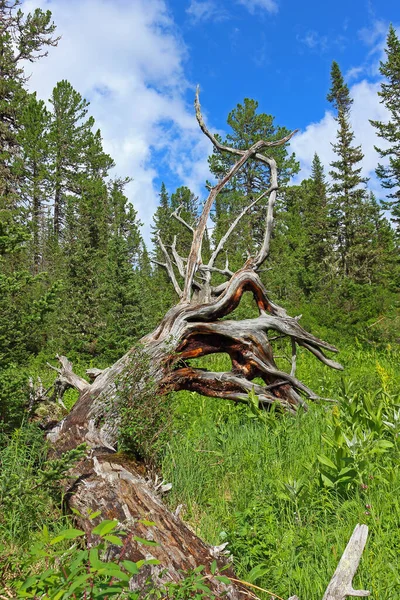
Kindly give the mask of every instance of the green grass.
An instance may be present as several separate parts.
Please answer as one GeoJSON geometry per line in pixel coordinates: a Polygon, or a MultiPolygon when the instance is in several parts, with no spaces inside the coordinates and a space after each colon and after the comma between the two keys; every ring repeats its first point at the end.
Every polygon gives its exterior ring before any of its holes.
{"type": "MultiPolygon", "coordinates": [[[[400,384],[398,370],[400,354],[389,347],[385,350],[367,349],[356,343],[341,350],[340,357],[346,368],[344,374],[331,371],[305,352],[300,354],[298,376],[321,396],[338,399],[338,406],[324,403],[311,406],[309,411],[295,417],[276,415],[258,415],[250,407],[202,397],[190,392],[176,394],[174,400],[175,435],[171,438],[163,464],[163,476],[174,485],[169,500],[172,507],[184,503],[184,517],[201,537],[213,545],[228,541],[238,575],[285,598],[297,593],[301,600],[320,600],[356,523],[367,523],[370,529],[369,540],[355,582],[357,588],[370,589],[375,600],[393,600],[400,597],[400,475],[397,468],[399,457],[398,430],[385,425],[382,420],[392,419],[399,397],[400,384]],[[320,476],[321,466],[316,455],[325,455],[334,460],[337,452],[323,438],[334,439],[335,424],[340,423],[341,432],[351,438],[355,433],[362,441],[354,453],[357,472],[350,482],[334,490],[324,486],[320,476]],[[388,449],[378,449],[380,439],[388,440],[388,449]],[[358,417],[350,416],[356,406],[358,417]],[[384,416],[379,420],[379,405],[384,416]]],[[[214,370],[224,370],[230,366],[227,357],[220,354],[202,362],[214,370]]]]}
{"type": "MultiPolygon", "coordinates": [[[[395,423],[395,411],[400,405],[399,351],[388,346],[384,349],[367,348],[356,341],[342,348],[339,358],[346,368],[344,373],[335,372],[321,364],[306,351],[300,350],[297,376],[323,397],[336,399],[338,404],[323,402],[310,405],[310,410],[293,417],[272,412],[263,414],[250,405],[240,405],[187,392],[172,395],[173,428],[163,460],[163,477],[174,484],[168,500],[172,508],[184,503],[183,518],[209,543],[218,545],[227,541],[237,575],[286,598],[296,593],[301,600],[320,600],[356,523],[367,523],[370,529],[369,539],[355,582],[355,587],[370,589],[374,600],[395,600],[400,597],[400,476],[398,472],[400,420],[395,423]],[[324,468],[317,456],[340,462],[343,448],[354,472],[348,480],[329,489],[320,478],[324,468]],[[343,436],[351,443],[355,433],[358,441],[352,455],[343,436]],[[383,439],[387,447],[378,447],[383,439]]],[[[29,551],[45,524],[54,532],[65,526],[66,520],[61,511],[60,500],[43,485],[35,488],[46,465],[47,457],[41,432],[32,427],[16,431],[0,449],[0,572],[4,573],[0,581],[9,590],[9,580],[26,572],[30,563],[29,551]]],[[[230,369],[229,356],[220,354],[202,359],[202,364],[212,370],[230,369]]],[[[49,385],[54,377],[51,371],[43,371],[39,359],[32,364],[32,374],[40,375],[44,385],[49,385]]],[[[275,348],[277,355],[284,355],[284,344],[275,348]]],[[[77,371],[82,374],[87,366],[77,362],[77,371]]],[[[283,369],[287,366],[283,358],[277,361],[283,369]]],[[[73,391],[67,404],[72,404],[75,398],[73,391]]]]}

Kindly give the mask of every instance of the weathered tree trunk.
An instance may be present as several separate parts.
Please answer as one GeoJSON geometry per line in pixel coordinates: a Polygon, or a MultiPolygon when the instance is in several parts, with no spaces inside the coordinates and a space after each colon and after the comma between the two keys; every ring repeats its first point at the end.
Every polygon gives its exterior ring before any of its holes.
{"type": "MultiPolygon", "coordinates": [[[[59,357],[61,364],[56,384],[62,391],[71,386],[80,391],[80,398],[68,416],[48,433],[48,438],[57,453],[71,449],[84,442],[88,445],[86,457],[75,466],[71,474],[74,478],[74,483],[65,488],[68,507],[77,509],[82,516],[76,516],[77,524],[89,534],[94,522],[85,516],[95,511],[101,511],[101,519],[117,519],[127,534],[123,558],[135,561],[152,558],[160,560],[160,565],[147,565],[132,582],[136,589],[145,589],[145,581],[150,577],[155,585],[182,579],[185,572],[204,564],[207,584],[217,597],[224,592],[224,597],[234,600],[241,598],[240,587],[235,584],[227,586],[211,576],[210,567],[214,559],[227,577],[233,573],[223,553],[223,548],[214,548],[204,543],[181,521],[178,515],[170,512],[159,499],[163,489],[163,481],[158,485],[145,478],[145,467],[125,455],[116,453],[117,444],[118,412],[114,404],[118,402],[117,387],[118,379],[135,359],[135,350],[132,350],[109,369],[99,372],[88,371],[89,376],[96,376],[92,385],[73,373],[71,363],[64,357],[59,357]],[[142,545],[134,540],[133,536],[157,542],[156,546],[142,545]],[[144,521],[154,522],[149,527],[144,521]]],[[[158,376],[158,366],[165,355],[159,351],[154,353],[153,375],[158,376]]]]}
{"type": "MultiPolygon", "coordinates": [[[[215,551],[200,540],[176,517],[167,510],[143,477],[137,465],[127,458],[117,454],[120,411],[120,384],[140,390],[150,377],[154,384],[154,392],[161,395],[176,390],[194,390],[204,395],[247,403],[249,391],[256,395],[262,409],[276,403],[294,414],[298,406],[307,407],[302,395],[316,400],[316,395],[295,376],[297,345],[305,348],[330,367],[341,369],[341,365],[326,357],[323,350],[337,352],[336,348],[308,333],[280,307],[270,300],[258,274],[261,266],[268,256],[277,186],[277,169],[275,161],[260,152],[271,146],[285,143],[290,137],[274,142],[259,141],[246,151],[224,147],[210,134],[204,124],[196,95],[196,114],[201,128],[219,150],[239,155],[238,161],[210,192],[196,229],[184,222],[177,211],[172,215],[193,233],[193,242],[188,259],[178,256],[175,239],[169,250],[158,240],[166,261],[161,265],[167,270],[180,300],[166,315],[156,330],[141,340],[141,348],[132,349],[111,367],[102,371],[92,370],[87,373],[94,380],[90,383],[74,374],[71,365],[65,357],[60,357],[61,366],[57,382],[60,392],[70,385],[80,391],[80,398],[68,416],[48,433],[48,437],[57,452],[64,452],[86,441],[88,449],[86,457],[74,469],[75,483],[67,492],[68,503],[85,515],[91,510],[101,510],[102,518],[117,518],[128,532],[143,538],[150,537],[159,544],[150,548],[136,543],[131,536],[124,555],[134,560],[151,556],[160,560],[167,574],[161,577],[177,580],[182,577],[182,571],[201,565],[208,569],[215,557],[215,551]],[[201,246],[211,208],[216,196],[228,181],[251,157],[269,165],[272,185],[236,218],[214,249],[208,264],[204,264],[201,257],[201,246]],[[237,273],[215,267],[215,261],[231,233],[248,210],[269,194],[264,241],[259,251],[237,273]],[[279,369],[275,362],[269,336],[271,331],[292,341],[292,369],[288,374],[279,369]],[[221,373],[193,367],[189,360],[221,351],[228,354],[232,364],[231,370],[221,373]],[[238,305],[245,292],[252,292],[259,314],[257,318],[238,321],[225,319],[238,305]],[[147,357],[148,369],[142,374],[143,380],[130,381],[139,352],[147,357]],[[224,274],[229,281],[221,285],[212,286],[212,273],[224,274]],[[142,518],[156,523],[148,529],[141,522],[142,518]],[[182,288],[178,277],[184,280],[182,288]]],[[[218,597],[224,590],[231,599],[242,597],[240,586],[233,585],[228,588],[210,575],[209,586],[218,597]]],[[[86,532],[90,530],[89,518],[78,517],[79,524],[86,532]]],[[[155,583],[160,579],[160,568],[148,567],[155,583]]]]}

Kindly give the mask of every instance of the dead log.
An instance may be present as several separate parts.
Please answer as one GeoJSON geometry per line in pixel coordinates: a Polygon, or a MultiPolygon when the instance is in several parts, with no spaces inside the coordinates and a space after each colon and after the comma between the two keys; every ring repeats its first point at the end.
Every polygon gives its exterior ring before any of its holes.
{"type": "MultiPolygon", "coordinates": [[[[352,582],[359,565],[361,557],[367,541],[368,533],[368,526],[357,524],[349,541],[344,551],[337,568],[326,590],[322,600],[345,600],[349,597],[365,597],[369,596],[371,592],[366,590],[354,590],[352,582]]],[[[298,596],[293,596],[288,600],[299,600],[298,596]]]]}
{"type": "MultiPolygon", "coordinates": [[[[87,511],[101,511],[101,519],[117,519],[127,534],[123,558],[134,561],[153,559],[160,561],[160,565],[147,565],[133,581],[134,589],[146,590],[146,581],[150,578],[155,585],[180,580],[187,573],[200,565],[204,565],[204,573],[207,577],[207,584],[215,595],[235,600],[243,597],[239,586],[233,585],[227,586],[211,576],[210,567],[215,559],[224,576],[234,575],[223,552],[206,544],[177,517],[165,507],[160,498],[158,486],[154,488],[140,473],[140,467],[128,458],[96,450],[77,467],[74,474],[79,478],[68,492],[69,507],[77,509],[82,515],[88,515],[87,511]],[[132,535],[155,543],[155,545],[144,545],[134,540],[132,535]]],[[[76,517],[78,525],[89,535],[94,522],[84,517],[76,517]]],[[[115,548],[116,555],[121,549],[115,548]]]]}
{"type": "MultiPolygon", "coordinates": [[[[271,142],[260,140],[246,151],[222,146],[206,127],[202,118],[197,92],[195,106],[199,125],[218,150],[237,155],[237,161],[225,176],[211,189],[196,227],[192,227],[183,220],[178,210],[172,216],[192,232],[193,240],[189,255],[186,260],[177,253],[175,240],[170,250],[158,239],[166,262],[160,263],[168,273],[179,300],[167,313],[157,328],[141,340],[141,347],[132,349],[112,366],[104,370],[89,370],[90,383],[73,373],[71,363],[64,357],[59,357],[58,386],[60,393],[70,386],[80,390],[80,397],[69,415],[49,432],[48,437],[57,452],[64,452],[86,441],[88,450],[87,457],[73,470],[77,481],[67,492],[68,503],[85,515],[88,510],[101,510],[102,518],[116,518],[131,532],[140,537],[151,535],[158,545],[151,549],[151,555],[160,559],[170,578],[179,579],[183,571],[202,564],[207,568],[214,559],[213,551],[167,510],[143,479],[135,463],[117,454],[120,419],[119,392],[120,384],[135,386],[138,396],[150,378],[154,384],[154,393],[161,394],[183,389],[196,391],[204,395],[239,402],[247,402],[249,391],[257,396],[260,409],[275,404],[294,414],[299,406],[307,408],[304,398],[317,399],[317,395],[295,377],[296,349],[299,345],[314,354],[318,360],[335,369],[342,369],[341,365],[326,356],[324,352],[338,352],[335,347],[306,332],[298,322],[270,299],[258,273],[269,253],[274,207],[278,185],[276,161],[267,155],[268,147],[285,144],[293,134],[281,140],[271,142]],[[235,219],[214,249],[207,264],[202,260],[202,243],[211,209],[217,195],[227,183],[252,158],[269,166],[271,186],[235,219]],[[236,273],[232,273],[227,262],[224,269],[216,267],[216,261],[230,235],[248,209],[268,197],[264,239],[260,248],[236,273]],[[285,373],[275,363],[270,337],[271,332],[289,338],[292,347],[291,372],[285,373]],[[190,365],[191,359],[222,352],[229,354],[232,365],[231,370],[223,373],[210,372],[190,365]],[[239,304],[244,292],[252,292],[259,317],[240,321],[225,319],[239,304]],[[141,379],[133,380],[134,366],[140,356],[146,356],[147,368],[141,379]],[[143,531],[142,518],[156,523],[151,533],[143,531]],[[214,285],[213,278],[216,273],[227,278],[226,283],[214,285]]],[[[232,599],[241,597],[240,586],[233,585],[225,590],[220,582],[210,577],[211,588],[218,596],[223,590],[232,599]]],[[[135,560],[148,557],[149,551],[132,540],[126,550],[126,557],[135,560]]],[[[81,516],[79,526],[89,532],[89,521],[81,516]]],[[[159,572],[154,568],[151,574],[155,582],[159,580],[159,572]]]]}
{"type": "Polygon", "coordinates": [[[353,589],[353,579],[358,568],[359,564],[368,536],[368,526],[358,524],[355,528],[351,537],[342,556],[338,566],[332,578],[324,595],[323,600],[346,600],[347,597],[366,597],[370,595],[370,591],[353,589]]]}

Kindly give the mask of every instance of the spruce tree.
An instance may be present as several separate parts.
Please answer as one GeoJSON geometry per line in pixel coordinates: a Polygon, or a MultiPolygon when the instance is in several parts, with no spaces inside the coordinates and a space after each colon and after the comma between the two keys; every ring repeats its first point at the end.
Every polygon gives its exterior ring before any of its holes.
{"type": "Polygon", "coordinates": [[[53,91],[50,101],[52,105],[52,113],[50,125],[50,149],[54,207],[54,233],[56,240],[60,240],[65,223],[65,211],[68,196],[75,196],[81,193],[83,182],[87,179],[87,175],[98,173],[102,178],[113,165],[112,159],[103,152],[101,145],[101,135],[93,133],[94,121],[92,117],[86,119],[89,103],[72,86],[69,82],[63,80],[57,84],[53,91]]]}
{"type": "Polygon", "coordinates": [[[333,61],[331,72],[331,89],[326,98],[331,102],[337,113],[335,119],[338,125],[337,142],[332,144],[337,158],[331,164],[332,169],[330,173],[333,181],[331,188],[332,201],[331,210],[331,220],[339,261],[339,272],[345,276],[356,277],[360,271],[360,266],[357,262],[355,248],[359,243],[358,236],[366,219],[368,220],[368,213],[365,209],[366,190],[365,185],[366,179],[361,176],[363,154],[360,146],[354,146],[354,135],[350,122],[351,107],[353,103],[347,85],[344,81],[338,64],[333,61]]]}
{"type": "Polygon", "coordinates": [[[162,257],[158,248],[158,236],[169,235],[168,232],[171,220],[171,216],[172,210],[171,211],[169,196],[164,182],[162,182],[159,195],[159,204],[153,216],[153,223],[151,226],[152,236],[151,240],[154,245],[156,250],[157,257],[160,261],[162,257]]]}
{"type": "MultiPolygon", "coordinates": [[[[152,240],[154,247],[152,254],[152,261],[154,265],[154,270],[151,285],[155,284],[154,292],[158,298],[155,308],[158,314],[162,314],[172,306],[176,299],[175,292],[171,287],[168,275],[164,267],[160,266],[165,263],[165,255],[159,243],[159,238],[168,252],[174,244],[175,251],[185,260],[189,253],[193,234],[188,227],[195,227],[198,216],[199,204],[198,199],[188,187],[182,186],[178,188],[169,197],[164,183],[162,183],[159,196],[160,202],[153,217],[152,234],[152,240]],[[188,226],[172,216],[173,212],[177,214],[188,226]]],[[[209,236],[205,235],[203,246],[205,258],[209,253],[209,236]]],[[[177,280],[182,282],[182,278],[176,263],[174,267],[177,280]]]]}
{"type": "MultiPolygon", "coordinates": [[[[59,173],[64,176],[55,182],[61,182],[63,193],[59,213],[62,238],[56,238],[60,259],[59,274],[64,280],[64,310],[62,315],[61,328],[68,343],[76,342],[76,347],[93,354],[97,352],[98,339],[106,324],[101,316],[104,298],[102,280],[106,266],[110,222],[109,197],[106,178],[110,169],[114,164],[110,156],[104,153],[100,131],[93,133],[90,127],[95,121],[91,118],[81,124],[79,120],[70,130],[72,136],[70,149],[68,153],[59,152],[58,156],[63,156],[63,169],[59,173]]],[[[70,98],[77,99],[76,91],[68,87],[72,93],[70,98]]],[[[71,122],[67,117],[66,122],[69,128],[71,122]]]]}
{"type": "Polygon", "coordinates": [[[385,78],[381,85],[381,89],[378,94],[389,113],[389,122],[375,121],[370,121],[377,131],[377,135],[390,145],[383,149],[376,148],[381,157],[388,159],[388,163],[378,165],[376,172],[381,181],[384,188],[390,190],[388,207],[392,209],[393,220],[396,225],[397,234],[400,235],[400,41],[393,26],[390,26],[387,38],[386,55],[386,61],[380,63],[380,72],[385,78]]]}
{"type": "Polygon", "coordinates": [[[146,321],[143,317],[143,309],[146,298],[146,290],[143,286],[142,269],[142,254],[144,245],[140,231],[141,224],[138,219],[136,210],[126,197],[124,189],[130,179],[117,179],[112,181],[108,188],[109,214],[109,230],[105,266],[101,284],[104,296],[102,313],[105,326],[102,336],[102,344],[105,352],[115,358],[123,351],[127,350],[139,337],[145,333],[146,321]]]}
{"type": "Polygon", "coordinates": [[[0,0],[0,149],[0,193],[1,201],[0,210],[5,210],[16,206],[18,197],[17,192],[17,175],[15,171],[15,163],[19,150],[19,146],[16,136],[20,127],[19,118],[26,94],[25,85],[27,78],[22,67],[22,61],[28,61],[33,62],[46,55],[46,47],[56,45],[59,38],[51,37],[55,30],[55,26],[51,19],[51,12],[38,9],[24,16],[20,8],[21,0],[0,0]]]}
{"type": "Polygon", "coordinates": [[[303,183],[307,189],[305,205],[304,225],[306,230],[308,239],[306,259],[310,262],[310,270],[316,274],[313,286],[320,282],[323,276],[329,269],[329,264],[331,257],[332,247],[329,223],[329,206],[326,181],[323,166],[318,155],[314,154],[311,170],[311,176],[307,187],[307,181],[303,183]]]}
{"type": "Polygon", "coordinates": [[[54,287],[43,293],[41,281],[28,270],[30,266],[28,249],[31,236],[27,215],[32,209],[31,198],[24,194],[26,179],[22,142],[18,136],[22,129],[28,95],[25,89],[27,78],[23,70],[22,61],[34,61],[46,55],[46,47],[56,45],[58,40],[52,36],[55,29],[50,12],[37,9],[31,14],[24,15],[20,9],[21,2],[17,0],[0,0],[0,209],[0,366],[19,364],[27,359],[31,353],[40,349],[43,339],[41,325],[54,299],[54,287]]]}
{"type": "Polygon", "coordinates": [[[171,222],[174,220],[171,214],[173,212],[170,203],[170,199],[164,181],[161,185],[159,196],[159,204],[153,217],[153,223],[151,226],[153,250],[151,254],[151,259],[153,262],[153,267],[152,280],[155,284],[154,293],[157,299],[156,304],[160,316],[162,316],[169,307],[173,305],[175,298],[174,291],[172,290],[168,276],[165,270],[159,263],[163,263],[165,259],[159,243],[159,237],[167,243],[172,243],[173,239],[170,228],[177,226],[171,222]]]}

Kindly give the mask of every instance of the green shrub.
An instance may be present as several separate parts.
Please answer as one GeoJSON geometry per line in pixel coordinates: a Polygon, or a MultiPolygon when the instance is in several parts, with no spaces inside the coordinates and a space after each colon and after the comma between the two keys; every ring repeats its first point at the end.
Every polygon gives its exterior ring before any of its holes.
{"type": "Polygon", "coordinates": [[[20,425],[24,417],[29,396],[28,375],[25,369],[15,365],[11,365],[0,371],[0,426],[2,430],[7,432],[20,425]]]}
{"type": "MultiPolygon", "coordinates": [[[[52,600],[65,600],[69,598],[83,598],[87,600],[114,599],[141,600],[187,600],[191,599],[202,600],[215,598],[208,584],[208,577],[204,572],[204,566],[200,566],[185,575],[179,583],[171,582],[156,588],[150,579],[145,580],[140,590],[132,591],[130,584],[131,579],[139,575],[144,566],[161,564],[157,559],[140,560],[136,562],[124,559],[126,543],[133,539],[141,545],[155,546],[155,542],[127,534],[119,528],[117,520],[104,520],[91,529],[90,536],[86,535],[84,531],[70,527],[58,533],[56,537],[51,538],[45,526],[37,543],[30,549],[30,555],[34,564],[39,559],[44,559],[47,565],[38,573],[33,572],[27,579],[14,582],[17,598],[38,598],[52,600]],[[120,549],[115,558],[106,558],[114,555],[118,548],[120,549]]],[[[215,560],[211,566],[211,571],[216,579],[229,585],[230,579],[218,574],[215,560]]],[[[96,512],[89,515],[89,519],[96,519],[100,514],[96,512]]]]}

